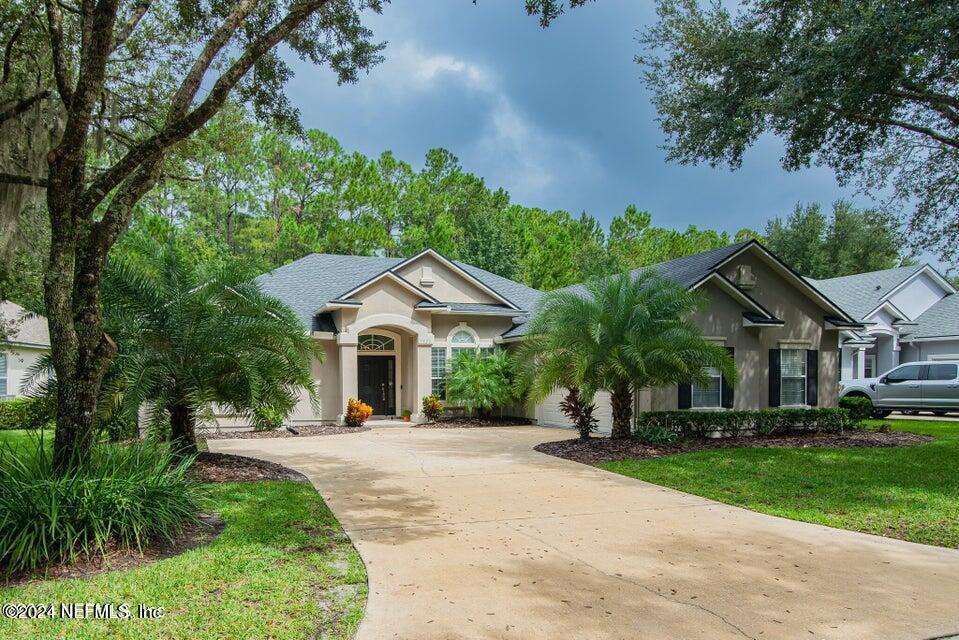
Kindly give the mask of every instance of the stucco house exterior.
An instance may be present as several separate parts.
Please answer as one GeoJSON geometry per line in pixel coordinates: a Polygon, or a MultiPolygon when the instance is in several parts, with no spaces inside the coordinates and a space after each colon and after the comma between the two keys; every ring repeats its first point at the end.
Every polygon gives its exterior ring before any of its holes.
{"type": "MultiPolygon", "coordinates": [[[[292,425],[341,420],[347,399],[357,397],[372,405],[376,416],[395,416],[408,409],[419,420],[422,397],[434,392],[444,395],[443,383],[449,360],[459,350],[511,349],[524,338],[525,325],[543,292],[464,263],[452,261],[429,248],[407,259],[313,254],[257,278],[264,291],[293,307],[325,352],[325,360],[312,365],[320,396],[319,407],[303,398],[289,419],[292,425]]],[[[635,397],[637,410],[688,408],[716,409],[835,405],[838,393],[839,331],[863,326],[757,242],[750,241],[650,267],[682,285],[703,292],[709,303],[695,319],[707,337],[730,348],[741,375],[735,389],[717,376],[709,386],[644,390],[635,397]]],[[[538,406],[522,410],[542,424],[567,424],[558,407],[561,391],[538,406]]],[[[603,393],[596,400],[603,431],[610,428],[608,400],[603,393]]],[[[217,416],[221,427],[242,426],[241,417],[217,416]]]]}
{"type": "Polygon", "coordinates": [[[928,264],[915,265],[810,282],[849,312],[864,325],[863,329],[851,329],[840,332],[841,380],[876,377],[905,362],[942,359],[959,359],[959,296],[954,286],[928,264]]]}
{"type": "Polygon", "coordinates": [[[0,342],[0,399],[4,400],[22,397],[24,393],[24,387],[29,371],[43,355],[50,351],[49,333],[46,318],[31,314],[15,303],[4,301],[0,303],[0,321],[11,327],[12,331],[5,342],[0,342]]]}

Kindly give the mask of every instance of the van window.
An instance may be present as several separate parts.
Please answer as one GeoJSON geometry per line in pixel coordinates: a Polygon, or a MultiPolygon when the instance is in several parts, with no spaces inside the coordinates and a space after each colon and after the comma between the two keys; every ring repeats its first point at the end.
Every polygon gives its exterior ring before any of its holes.
{"type": "Polygon", "coordinates": [[[928,369],[927,380],[955,380],[957,377],[957,364],[931,364],[928,369]]]}

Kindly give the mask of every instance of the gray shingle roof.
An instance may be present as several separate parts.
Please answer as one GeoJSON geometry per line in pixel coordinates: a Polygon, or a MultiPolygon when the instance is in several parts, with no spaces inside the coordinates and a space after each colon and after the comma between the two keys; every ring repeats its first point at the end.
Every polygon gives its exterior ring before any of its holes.
{"type": "Polygon", "coordinates": [[[509,300],[519,308],[525,310],[532,310],[542,295],[540,291],[466,263],[456,261],[455,264],[483,283],[501,296],[509,300]]]}
{"type": "MultiPolygon", "coordinates": [[[[637,269],[630,272],[634,277],[648,269],[652,269],[664,277],[688,288],[710,273],[716,265],[727,259],[749,243],[748,241],[730,245],[701,253],[687,256],[637,269]]],[[[525,320],[519,318],[515,326],[503,334],[503,338],[516,338],[525,335],[525,320]]],[[[585,294],[586,289],[584,284],[577,284],[557,290],[585,294]]]]}
{"type": "MultiPolygon", "coordinates": [[[[294,309],[306,328],[315,326],[314,316],[324,305],[401,263],[405,259],[371,256],[356,256],[325,254],[312,254],[255,278],[264,292],[279,299],[294,309]]],[[[465,263],[455,262],[458,266],[485,285],[523,310],[532,309],[542,292],[465,263]]],[[[484,305],[492,309],[506,308],[499,305],[484,305]]],[[[457,303],[448,303],[452,306],[462,306],[457,303]]],[[[484,310],[477,306],[476,311],[484,310]]]]}
{"type": "Polygon", "coordinates": [[[910,328],[905,331],[910,337],[921,338],[949,336],[959,336],[959,294],[950,294],[940,300],[918,317],[916,326],[910,328]]]}
{"type": "Polygon", "coordinates": [[[289,305],[300,317],[305,327],[312,327],[315,313],[326,304],[398,263],[402,259],[371,256],[352,256],[325,254],[312,254],[255,278],[263,291],[289,305]]]}
{"type": "Polygon", "coordinates": [[[822,280],[806,279],[817,289],[858,320],[864,320],[866,315],[878,306],[883,298],[898,285],[924,267],[925,265],[910,266],[822,280]]]}
{"type": "Polygon", "coordinates": [[[29,313],[22,307],[12,302],[2,301],[0,305],[0,318],[5,324],[13,322],[13,335],[9,336],[9,342],[33,345],[44,347],[50,347],[48,323],[45,317],[29,313]]]}

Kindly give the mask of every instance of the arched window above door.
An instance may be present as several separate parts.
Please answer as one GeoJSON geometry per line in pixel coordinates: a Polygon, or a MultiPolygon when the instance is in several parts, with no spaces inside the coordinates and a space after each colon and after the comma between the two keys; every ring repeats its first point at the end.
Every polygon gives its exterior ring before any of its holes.
{"type": "Polygon", "coordinates": [[[453,345],[461,346],[476,345],[476,341],[474,337],[469,331],[462,330],[453,334],[450,341],[453,345]]]}
{"type": "Polygon", "coordinates": [[[358,351],[395,351],[395,346],[394,338],[387,336],[376,334],[366,334],[358,337],[358,351]]]}

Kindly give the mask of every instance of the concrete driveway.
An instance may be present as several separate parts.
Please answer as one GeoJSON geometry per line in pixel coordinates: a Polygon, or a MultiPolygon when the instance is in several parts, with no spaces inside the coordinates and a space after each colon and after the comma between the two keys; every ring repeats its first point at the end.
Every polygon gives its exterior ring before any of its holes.
{"type": "Polygon", "coordinates": [[[370,584],[369,606],[358,634],[360,640],[399,638],[414,640],[458,638],[628,639],[759,638],[927,639],[959,633],[959,552],[805,524],[758,514],[540,454],[530,448],[541,441],[571,438],[572,432],[532,427],[431,430],[386,427],[363,433],[312,438],[211,441],[211,449],[276,461],[307,474],[339,519],[367,564],[370,584]]]}

